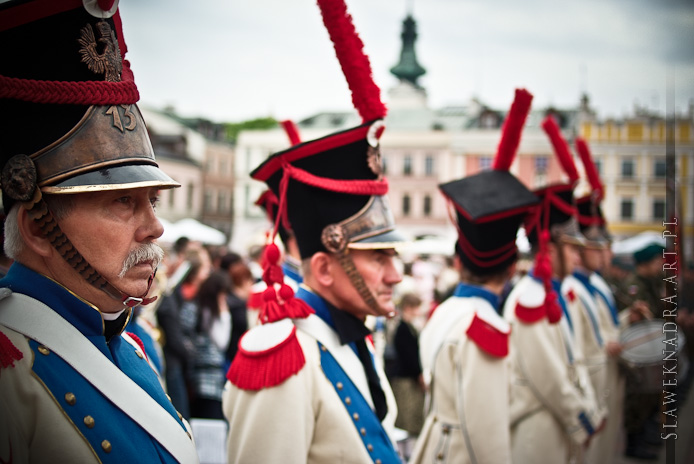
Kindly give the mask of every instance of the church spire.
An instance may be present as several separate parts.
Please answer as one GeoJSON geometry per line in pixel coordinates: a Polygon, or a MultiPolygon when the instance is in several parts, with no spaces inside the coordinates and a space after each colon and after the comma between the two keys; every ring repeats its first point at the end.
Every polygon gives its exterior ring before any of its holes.
{"type": "Polygon", "coordinates": [[[409,13],[403,22],[403,31],[401,35],[402,41],[402,48],[399,63],[391,68],[390,72],[397,77],[401,81],[405,81],[410,83],[418,88],[417,79],[427,72],[417,61],[415,49],[414,45],[417,37],[416,28],[416,22],[409,13]]]}

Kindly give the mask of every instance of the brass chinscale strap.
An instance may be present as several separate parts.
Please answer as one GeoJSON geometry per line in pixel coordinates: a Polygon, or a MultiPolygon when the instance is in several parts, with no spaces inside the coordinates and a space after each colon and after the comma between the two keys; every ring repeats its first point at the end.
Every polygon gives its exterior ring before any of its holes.
{"type": "Polygon", "coordinates": [[[115,288],[98,273],[84,258],[74,246],[69,239],[63,232],[49,209],[41,193],[40,189],[36,188],[32,199],[24,204],[30,218],[38,224],[45,236],[68,264],[74,268],[87,282],[103,291],[116,300],[123,301],[122,293],[115,288]]]}
{"type": "Polygon", "coordinates": [[[356,268],[347,249],[346,249],[341,252],[335,253],[339,263],[358,292],[361,297],[371,309],[375,311],[376,314],[380,314],[382,311],[379,305],[371,292],[366,285],[361,275],[356,268]]]}

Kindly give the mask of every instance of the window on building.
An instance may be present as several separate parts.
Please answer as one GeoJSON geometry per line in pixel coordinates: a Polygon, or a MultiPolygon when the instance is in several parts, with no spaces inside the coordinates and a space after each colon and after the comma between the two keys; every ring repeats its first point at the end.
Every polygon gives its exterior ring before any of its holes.
{"type": "Polygon", "coordinates": [[[387,171],[387,167],[388,163],[387,164],[387,159],[382,153],[381,157],[382,169],[383,174],[386,175],[387,171]]]}
{"type": "Polygon", "coordinates": [[[212,211],[213,207],[212,203],[213,193],[211,190],[206,190],[204,194],[203,203],[203,208],[205,212],[209,212],[212,211]]]}
{"type": "Polygon", "coordinates": [[[193,207],[195,188],[194,183],[190,182],[187,187],[187,195],[186,206],[189,211],[193,209],[193,207]]]}
{"type": "Polygon", "coordinates": [[[403,175],[406,176],[410,176],[412,173],[412,158],[410,155],[406,155],[404,158],[403,171],[403,175]]]}
{"type": "Polygon", "coordinates": [[[431,155],[427,155],[425,159],[425,175],[428,176],[432,176],[434,173],[434,157],[431,155]]]}
{"type": "Polygon", "coordinates": [[[425,195],[423,201],[423,214],[426,218],[427,217],[431,216],[432,205],[431,196],[429,195],[425,195]]]}
{"type": "Polygon", "coordinates": [[[175,191],[178,189],[171,188],[173,189],[169,189],[169,207],[173,209],[175,204],[175,191]]]}
{"type": "Polygon", "coordinates": [[[633,220],[634,206],[633,199],[629,198],[626,198],[621,200],[620,211],[621,219],[626,220],[633,220]]]}
{"type": "Polygon", "coordinates": [[[655,178],[665,178],[666,176],[667,167],[665,158],[659,157],[654,160],[654,166],[653,170],[655,178]]]}
{"type": "Polygon", "coordinates": [[[249,173],[252,168],[252,152],[251,148],[246,148],[245,153],[245,168],[249,173]]]}
{"type": "Polygon", "coordinates": [[[217,174],[222,176],[226,176],[227,172],[227,160],[225,159],[220,159],[219,166],[219,171],[217,174]]]}
{"type": "Polygon", "coordinates": [[[219,193],[218,191],[217,209],[218,213],[222,213],[226,212],[226,208],[227,204],[226,199],[226,192],[224,191],[220,191],[219,193]]]}
{"type": "Polygon", "coordinates": [[[627,179],[633,178],[635,174],[635,170],[634,161],[632,158],[623,158],[622,161],[621,170],[621,174],[622,178],[629,178],[627,179]]]}
{"type": "Polygon", "coordinates": [[[602,165],[602,161],[600,159],[594,158],[594,164],[598,175],[602,177],[603,171],[602,165]]]}
{"type": "Polygon", "coordinates": [[[665,199],[654,199],[652,207],[653,215],[653,221],[659,222],[665,220],[665,199]]]}
{"type": "Polygon", "coordinates": [[[488,156],[483,156],[479,158],[479,167],[481,171],[483,171],[491,169],[492,163],[492,158],[488,156]]]}
{"type": "Polygon", "coordinates": [[[549,161],[547,156],[538,156],[534,158],[534,164],[535,172],[539,174],[547,173],[549,161]]]}
{"type": "Polygon", "coordinates": [[[410,196],[406,194],[406,195],[403,196],[402,201],[402,210],[403,216],[409,216],[411,207],[410,202],[411,204],[411,201],[410,196]]]}

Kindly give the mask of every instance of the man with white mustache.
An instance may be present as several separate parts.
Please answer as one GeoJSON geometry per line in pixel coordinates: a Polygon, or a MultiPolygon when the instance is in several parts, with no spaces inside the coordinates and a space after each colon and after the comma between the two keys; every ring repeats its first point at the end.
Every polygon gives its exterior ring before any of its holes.
{"type": "Polygon", "coordinates": [[[164,231],[154,212],[160,190],[181,186],[158,168],[144,121],[135,103],[139,98],[125,54],[117,0],[94,2],[28,2],[8,2],[0,10],[0,165],[5,227],[5,253],[15,261],[0,283],[0,462],[29,463],[59,462],[84,463],[98,462],[197,463],[198,458],[187,422],[176,411],[149,362],[140,339],[125,332],[135,307],[151,303],[150,287],[163,253],[156,241],[164,231]]]}

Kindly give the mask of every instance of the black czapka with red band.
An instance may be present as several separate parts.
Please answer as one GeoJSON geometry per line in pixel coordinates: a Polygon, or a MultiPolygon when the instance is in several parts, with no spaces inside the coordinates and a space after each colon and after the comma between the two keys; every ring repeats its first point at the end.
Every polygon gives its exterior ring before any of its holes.
{"type": "MultiPolygon", "coordinates": [[[[273,155],[250,174],[253,178],[265,182],[278,199],[275,233],[284,220],[294,233],[302,260],[320,251],[336,254],[345,269],[350,270],[354,267],[348,249],[363,249],[391,248],[404,240],[395,230],[393,218],[387,199],[388,184],[382,173],[379,140],[384,128],[382,121],[386,114],[386,108],[380,98],[380,90],[373,81],[368,57],[363,53],[363,44],[356,32],[343,0],[318,0],[322,17],[351,92],[353,103],[364,121],[362,125],[318,139],[297,144],[286,150],[273,155]]],[[[276,295],[272,295],[273,284],[281,284],[282,274],[275,258],[279,253],[272,244],[267,247],[264,279],[268,285],[266,299],[270,307],[274,309],[276,295]]],[[[348,275],[355,275],[353,283],[369,305],[377,304],[357,273],[348,271],[348,275]]],[[[282,306],[290,289],[281,286],[278,304],[282,306]]],[[[274,318],[269,311],[262,319],[267,322],[283,317],[279,310],[274,318]]],[[[287,131],[293,144],[300,139],[290,136],[294,131],[287,131]]]]}
{"type": "Polygon", "coordinates": [[[504,270],[517,260],[516,236],[520,225],[526,216],[538,203],[537,197],[526,188],[509,170],[517,152],[523,127],[532,102],[532,95],[524,89],[516,89],[514,101],[504,123],[501,140],[491,170],[481,172],[465,178],[443,184],[438,187],[456,210],[456,218],[452,220],[458,228],[458,241],[456,249],[464,267],[477,276],[484,276],[504,270]]]}
{"type": "Polygon", "coordinates": [[[158,168],[145,124],[136,105],[139,96],[128,61],[124,59],[127,48],[123,39],[117,0],[84,1],[80,0],[35,0],[31,1],[11,1],[0,5],[0,110],[2,177],[3,206],[7,212],[15,203],[21,203],[67,262],[88,282],[128,306],[152,302],[144,295],[136,297],[123,294],[100,275],[81,255],[61,230],[43,198],[43,194],[61,195],[144,187],[171,188],[180,186],[158,168]]]}

